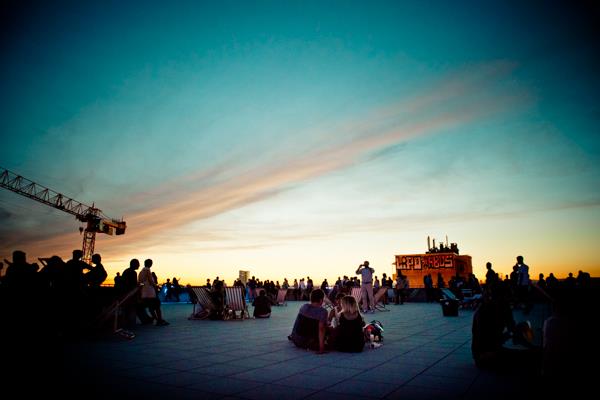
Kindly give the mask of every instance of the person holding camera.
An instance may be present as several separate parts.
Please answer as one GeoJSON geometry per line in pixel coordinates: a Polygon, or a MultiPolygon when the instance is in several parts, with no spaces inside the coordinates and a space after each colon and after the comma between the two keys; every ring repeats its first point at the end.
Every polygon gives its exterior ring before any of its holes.
{"type": "Polygon", "coordinates": [[[364,263],[360,265],[356,271],[356,275],[361,275],[361,295],[363,308],[365,313],[374,313],[375,311],[374,303],[373,286],[373,274],[375,270],[369,266],[369,261],[364,261],[364,263]]]}

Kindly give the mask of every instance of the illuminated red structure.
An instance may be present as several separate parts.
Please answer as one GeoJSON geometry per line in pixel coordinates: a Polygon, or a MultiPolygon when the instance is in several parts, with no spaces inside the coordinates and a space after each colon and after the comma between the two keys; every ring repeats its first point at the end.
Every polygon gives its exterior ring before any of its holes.
{"type": "Polygon", "coordinates": [[[410,288],[415,288],[424,287],[424,278],[426,274],[431,274],[434,286],[437,286],[437,281],[438,273],[441,274],[447,287],[449,280],[454,276],[462,276],[465,280],[472,271],[472,260],[470,255],[459,255],[458,245],[453,242],[450,246],[442,244],[438,247],[435,246],[435,238],[433,247],[430,246],[430,241],[428,236],[428,252],[420,254],[411,254],[395,255],[395,263],[396,273],[401,273],[407,276],[410,284],[410,288]]]}

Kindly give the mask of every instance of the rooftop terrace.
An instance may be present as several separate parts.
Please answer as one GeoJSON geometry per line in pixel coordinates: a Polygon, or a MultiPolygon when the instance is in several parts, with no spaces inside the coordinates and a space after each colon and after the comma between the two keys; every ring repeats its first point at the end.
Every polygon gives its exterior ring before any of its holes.
{"type": "MultiPolygon", "coordinates": [[[[384,328],[384,346],[357,354],[332,352],[321,355],[295,348],[287,339],[301,302],[288,302],[287,306],[273,307],[272,318],[264,320],[252,319],[241,321],[188,320],[193,305],[181,303],[163,304],[164,316],[172,324],[166,327],[138,326],[136,339],[128,340],[112,335],[91,341],[87,340],[69,344],[66,349],[70,379],[87,385],[94,390],[88,394],[103,398],[278,399],[325,399],[329,400],[363,398],[408,399],[443,398],[509,398],[517,394],[521,397],[528,391],[535,392],[536,382],[517,376],[504,376],[478,370],[473,363],[470,348],[472,310],[460,310],[458,317],[444,317],[438,303],[411,303],[387,306],[392,311],[366,315],[366,322],[374,319],[382,321],[384,328]]],[[[539,341],[541,323],[548,314],[547,306],[539,306],[526,318],[515,313],[515,320],[530,319],[539,341]]]]}

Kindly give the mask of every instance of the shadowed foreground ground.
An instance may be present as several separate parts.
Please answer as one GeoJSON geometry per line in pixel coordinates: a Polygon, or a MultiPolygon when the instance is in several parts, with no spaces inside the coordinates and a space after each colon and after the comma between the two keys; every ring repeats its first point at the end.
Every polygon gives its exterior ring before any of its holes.
{"type": "MultiPolygon", "coordinates": [[[[64,357],[64,371],[60,371],[61,381],[44,381],[45,388],[34,388],[43,392],[74,393],[86,398],[169,398],[222,399],[320,399],[385,398],[391,399],[432,398],[517,398],[539,392],[538,381],[515,376],[505,376],[479,371],[473,364],[470,349],[472,310],[461,310],[458,317],[443,317],[439,303],[409,303],[402,306],[389,305],[390,312],[367,313],[366,320],[379,319],[385,327],[384,345],[378,349],[367,349],[361,354],[331,353],[320,355],[298,349],[286,340],[301,302],[289,302],[287,307],[274,307],[272,317],[267,320],[224,321],[187,320],[193,305],[181,303],[163,304],[164,316],[172,324],[166,327],[138,326],[136,339],[128,340],[112,335],[68,344],[56,354],[57,360],[64,357]]],[[[541,322],[548,314],[547,307],[538,306],[527,318],[532,321],[539,341],[541,322]]],[[[52,359],[38,364],[32,360],[31,367],[39,377],[45,373],[40,368],[53,368],[52,359]]],[[[524,319],[520,314],[514,313],[517,321],[524,319]]],[[[19,385],[24,392],[32,387],[19,385]]],[[[54,357],[46,354],[39,357],[54,357]]]]}

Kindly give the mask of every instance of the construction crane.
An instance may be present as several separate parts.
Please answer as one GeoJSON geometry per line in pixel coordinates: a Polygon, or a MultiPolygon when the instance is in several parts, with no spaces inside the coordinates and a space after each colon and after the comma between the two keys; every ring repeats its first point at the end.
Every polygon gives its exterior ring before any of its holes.
{"type": "Polygon", "coordinates": [[[80,233],[83,233],[83,261],[89,264],[94,251],[96,233],[100,233],[121,235],[125,233],[126,225],[125,221],[108,218],[103,214],[101,210],[95,207],[94,203],[90,206],[77,201],[36,183],[4,168],[0,167],[0,187],[7,189],[24,196],[68,213],[75,216],[78,220],[86,224],[85,228],[79,227],[80,233]]]}

